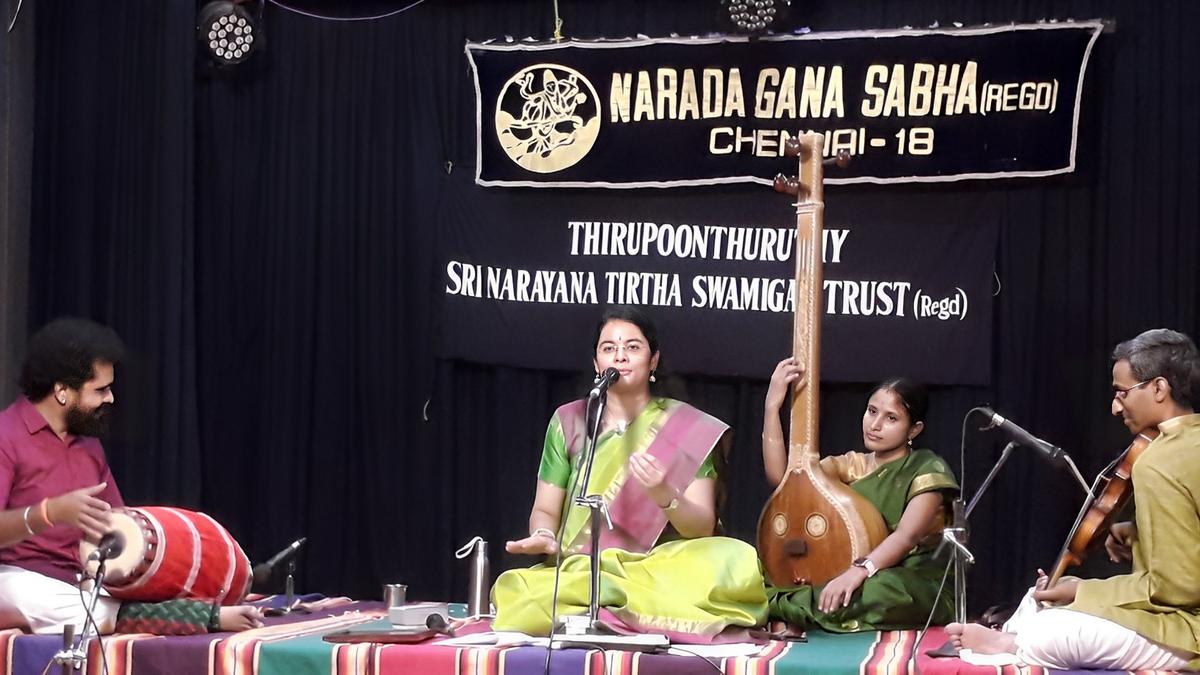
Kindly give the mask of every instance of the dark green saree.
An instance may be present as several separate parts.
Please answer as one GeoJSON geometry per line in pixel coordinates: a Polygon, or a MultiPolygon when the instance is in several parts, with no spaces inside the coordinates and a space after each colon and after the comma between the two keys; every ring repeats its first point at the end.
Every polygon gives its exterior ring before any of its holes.
{"type": "MultiPolygon", "coordinates": [[[[931,611],[946,565],[933,560],[933,550],[938,538],[928,537],[897,565],[880,570],[857,590],[849,606],[827,614],[817,609],[821,587],[805,586],[785,588],[767,587],[770,618],[784,620],[800,628],[818,628],[833,632],[910,629],[923,626],[931,611]]],[[[938,491],[945,495],[947,504],[959,488],[946,462],[928,449],[912,451],[904,458],[890,462],[851,482],[850,486],[873,503],[882,515],[890,531],[894,531],[909,500],[924,492],[938,491]]],[[[831,473],[836,471],[845,479],[850,466],[865,466],[870,458],[854,452],[845,456],[825,459],[821,464],[831,473]]],[[[939,626],[953,619],[952,580],[948,580],[938,604],[933,623],[939,626]]]]}

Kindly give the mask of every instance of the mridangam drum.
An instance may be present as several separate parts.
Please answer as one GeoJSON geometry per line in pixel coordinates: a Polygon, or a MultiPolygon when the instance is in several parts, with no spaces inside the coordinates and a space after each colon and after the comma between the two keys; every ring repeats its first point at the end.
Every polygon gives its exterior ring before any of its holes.
{"type": "MultiPolygon", "coordinates": [[[[113,530],[125,537],[124,551],[106,563],[105,589],[118,599],[154,602],[179,598],[210,600],[223,605],[237,604],[248,593],[252,576],[251,564],[243,550],[224,527],[203,513],[168,507],[115,508],[112,513],[113,530]]],[[[97,546],[83,540],[80,546],[80,559],[84,562],[97,546]]],[[[94,573],[96,562],[87,564],[89,574],[94,573]]]]}

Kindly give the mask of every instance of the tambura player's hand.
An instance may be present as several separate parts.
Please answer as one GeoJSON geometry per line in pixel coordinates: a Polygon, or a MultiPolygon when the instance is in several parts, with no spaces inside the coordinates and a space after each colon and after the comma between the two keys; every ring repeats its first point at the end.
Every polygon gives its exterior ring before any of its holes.
{"type": "Polygon", "coordinates": [[[67,524],[76,527],[83,532],[85,539],[96,542],[111,529],[110,505],[96,496],[106,488],[107,483],[102,483],[69,492],[48,500],[47,511],[51,521],[54,525],[67,524]]]}
{"type": "Polygon", "coordinates": [[[868,575],[868,571],[864,567],[852,566],[844,572],[827,583],[823,589],[818,599],[818,607],[821,612],[830,613],[849,606],[855,592],[862,586],[868,575]]]}
{"type": "Polygon", "coordinates": [[[784,403],[789,389],[795,392],[801,391],[806,383],[804,378],[805,370],[803,364],[797,363],[794,357],[788,357],[778,363],[771,377],[764,405],[767,410],[776,411],[780,410],[784,403]]]}

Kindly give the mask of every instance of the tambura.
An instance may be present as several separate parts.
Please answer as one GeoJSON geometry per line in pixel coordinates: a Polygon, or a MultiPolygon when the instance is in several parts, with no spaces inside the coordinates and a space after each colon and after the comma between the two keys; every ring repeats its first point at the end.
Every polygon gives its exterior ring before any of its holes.
{"type": "MultiPolygon", "coordinates": [[[[106,563],[105,589],[118,599],[154,602],[179,598],[212,600],[224,605],[237,604],[248,593],[252,576],[251,564],[242,549],[225,528],[205,514],[176,508],[160,507],[114,508],[112,515],[113,530],[123,535],[126,543],[123,552],[106,563]]],[[[80,559],[84,562],[97,546],[84,540],[80,546],[80,559]]],[[[86,563],[89,575],[95,572],[96,562],[86,563]]]]}

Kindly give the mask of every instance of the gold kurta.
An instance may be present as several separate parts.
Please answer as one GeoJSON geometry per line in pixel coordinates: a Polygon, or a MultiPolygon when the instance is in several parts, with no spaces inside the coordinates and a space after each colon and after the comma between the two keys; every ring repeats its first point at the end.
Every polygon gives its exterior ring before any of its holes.
{"type": "Polygon", "coordinates": [[[1175,417],[1159,425],[1161,435],[1147,447],[1133,468],[1132,476],[1136,509],[1137,539],[1132,548],[1132,573],[1105,579],[1080,581],[1075,601],[1068,608],[1111,620],[1161,645],[1191,654],[1190,670],[1200,669],[1200,413],[1175,417]]]}

